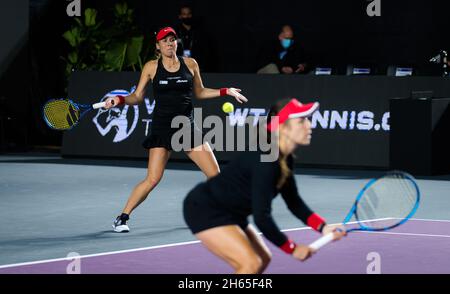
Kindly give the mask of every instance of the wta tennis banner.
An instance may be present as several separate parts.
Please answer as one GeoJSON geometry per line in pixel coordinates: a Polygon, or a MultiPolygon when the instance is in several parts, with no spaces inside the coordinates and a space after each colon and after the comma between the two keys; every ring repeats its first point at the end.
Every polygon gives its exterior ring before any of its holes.
{"type": "MultiPolygon", "coordinates": [[[[242,93],[249,99],[248,103],[240,104],[231,97],[202,100],[193,99],[196,126],[202,130],[205,140],[210,143],[218,160],[225,161],[232,159],[241,151],[251,151],[252,135],[260,120],[267,116],[270,106],[278,100],[293,97],[304,103],[317,101],[321,104],[319,110],[310,118],[313,130],[311,145],[298,149],[297,163],[321,166],[364,167],[385,168],[389,167],[389,136],[390,126],[389,99],[399,97],[409,97],[412,91],[433,91],[435,96],[450,96],[450,84],[447,79],[438,77],[401,77],[369,76],[322,76],[231,74],[202,74],[204,85],[211,88],[234,87],[242,89],[242,93]],[[223,113],[222,108],[223,102],[231,102],[235,109],[229,113],[223,113]]],[[[62,156],[110,157],[131,158],[147,158],[149,152],[142,147],[142,142],[151,133],[152,116],[155,106],[152,88],[149,83],[144,100],[140,105],[126,105],[106,110],[102,109],[89,113],[76,128],[63,134],[62,156]]],[[[139,73],[129,72],[74,72],[69,82],[69,97],[77,102],[89,104],[101,102],[110,96],[121,95],[126,96],[134,91],[139,80],[139,73]]],[[[172,159],[187,159],[185,152],[173,152],[172,159]]]]}

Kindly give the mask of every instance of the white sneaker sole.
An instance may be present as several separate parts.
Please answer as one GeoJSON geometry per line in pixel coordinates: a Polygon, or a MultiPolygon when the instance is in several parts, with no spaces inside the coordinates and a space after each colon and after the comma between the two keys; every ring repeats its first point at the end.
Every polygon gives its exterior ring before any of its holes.
{"type": "Polygon", "coordinates": [[[115,232],[122,233],[128,233],[130,230],[128,226],[127,225],[123,225],[117,226],[113,225],[113,228],[115,232]]]}

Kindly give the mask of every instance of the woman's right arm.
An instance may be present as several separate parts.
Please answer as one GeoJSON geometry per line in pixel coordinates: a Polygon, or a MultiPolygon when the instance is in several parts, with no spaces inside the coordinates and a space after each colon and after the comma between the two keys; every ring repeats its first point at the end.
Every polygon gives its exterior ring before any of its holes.
{"type": "Polygon", "coordinates": [[[144,99],[145,93],[145,89],[149,81],[154,77],[156,71],[157,61],[153,60],[146,63],[142,71],[138,86],[134,92],[127,96],[118,96],[112,97],[106,100],[106,109],[114,107],[121,104],[134,105],[141,103],[144,99]]]}

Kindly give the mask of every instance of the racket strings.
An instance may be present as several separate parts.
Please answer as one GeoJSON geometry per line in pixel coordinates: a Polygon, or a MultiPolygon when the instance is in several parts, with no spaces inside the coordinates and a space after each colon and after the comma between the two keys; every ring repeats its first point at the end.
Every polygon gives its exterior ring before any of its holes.
{"type": "Polygon", "coordinates": [[[67,100],[55,100],[47,103],[44,107],[44,114],[47,121],[50,126],[55,129],[62,130],[70,129],[74,124],[78,121],[80,114],[79,110],[71,103],[67,100]]]}
{"type": "Polygon", "coordinates": [[[400,174],[392,174],[377,181],[365,191],[358,204],[357,211],[358,220],[377,220],[379,221],[365,223],[366,227],[379,228],[383,228],[395,225],[408,216],[413,209],[417,201],[417,193],[416,188],[412,180],[407,178],[400,174]]]}

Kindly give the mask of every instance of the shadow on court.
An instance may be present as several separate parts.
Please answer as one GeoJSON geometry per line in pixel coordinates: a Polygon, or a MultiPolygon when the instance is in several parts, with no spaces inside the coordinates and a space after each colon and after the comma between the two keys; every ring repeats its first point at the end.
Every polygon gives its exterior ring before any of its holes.
{"type": "Polygon", "coordinates": [[[186,231],[190,229],[187,227],[176,227],[167,229],[159,230],[137,229],[133,230],[133,234],[126,233],[122,233],[122,234],[114,232],[112,230],[96,232],[94,233],[60,237],[32,238],[17,239],[13,240],[8,240],[0,241],[0,247],[7,246],[27,247],[32,246],[47,246],[49,245],[54,246],[60,244],[68,244],[78,242],[92,242],[98,240],[111,239],[124,238],[124,234],[130,240],[143,237],[152,237],[160,235],[164,235],[168,233],[172,233],[180,231],[186,231]]]}

